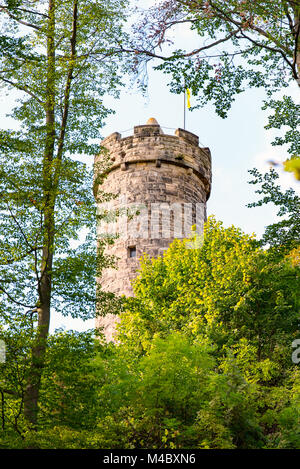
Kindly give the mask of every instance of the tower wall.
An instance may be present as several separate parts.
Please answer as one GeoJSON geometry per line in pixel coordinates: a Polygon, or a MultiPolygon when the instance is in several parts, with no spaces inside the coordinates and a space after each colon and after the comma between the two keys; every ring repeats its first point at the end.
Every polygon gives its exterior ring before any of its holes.
{"type": "MultiPolygon", "coordinates": [[[[199,148],[199,140],[197,136],[182,129],[177,129],[174,136],[164,134],[157,123],[134,127],[134,135],[124,138],[118,133],[113,133],[102,141],[102,147],[108,150],[111,163],[107,176],[101,186],[97,180],[97,167],[104,155],[100,152],[95,158],[95,177],[94,192],[96,200],[101,191],[113,193],[117,196],[108,204],[111,209],[123,207],[123,212],[116,224],[115,229],[121,235],[106,252],[118,256],[117,269],[105,269],[100,280],[103,289],[118,294],[133,295],[131,282],[136,275],[139,265],[139,259],[145,252],[151,257],[161,256],[163,252],[175,238],[183,238],[189,235],[190,226],[196,224],[199,231],[206,217],[206,202],[210,194],[211,182],[211,160],[209,148],[199,148]],[[131,220],[123,213],[126,206],[134,216],[131,220]],[[130,257],[136,249],[136,257],[130,257]]],[[[112,340],[115,318],[110,315],[96,318],[96,326],[102,326],[107,340],[112,340]]],[[[108,207],[104,204],[99,204],[99,210],[108,207]]],[[[100,227],[109,230],[112,224],[100,227]]]]}

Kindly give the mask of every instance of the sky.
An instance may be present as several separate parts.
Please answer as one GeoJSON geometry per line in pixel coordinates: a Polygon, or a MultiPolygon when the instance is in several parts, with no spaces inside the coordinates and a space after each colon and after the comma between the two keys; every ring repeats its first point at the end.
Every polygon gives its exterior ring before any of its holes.
{"type": "MultiPolygon", "coordinates": [[[[256,200],[255,186],[247,184],[251,177],[247,170],[257,167],[262,173],[269,169],[269,160],[284,161],[287,156],[283,148],[272,147],[271,143],[276,131],[263,129],[267,122],[267,112],[260,110],[264,96],[263,90],[250,89],[237,97],[226,119],[217,116],[212,105],[193,111],[186,111],[186,130],[199,136],[200,146],[210,147],[212,159],[212,191],[207,206],[208,215],[213,215],[226,226],[235,225],[247,233],[255,233],[259,238],[263,233],[266,226],[276,221],[276,211],[274,207],[268,206],[248,209],[245,205],[256,200]]],[[[132,135],[134,126],[145,124],[150,117],[155,117],[165,133],[173,135],[176,128],[183,127],[183,110],[184,100],[183,95],[170,94],[168,87],[168,77],[157,71],[149,70],[149,86],[145,96],[133,89],[127,87],[122,91],[119,100],[108,97],[104,98],[104,104],[114,109],[116,114],[108,116],[105,126],[99,130],[99,145],[102,138],[116,131],[125,136],[132,135]]],[[[93,320],[86,321],[64,318],[55,313],[51,322],[51,331],[58,327],[81,330],[91,328],[95,325],[93,320]]],[[[299,193],[300,184],[295,181],[292,174],[280,171],[280,182],[283,188],[293,187],[299,193]]],[[[0,101],[0,124],[5,126],[11,122],[4,116],[11,106],[12,98],[2,97],[0,101]]],[[[188,47],[192,41],[195,49],[194,38],[187,29],[179,28],[177,38],[188,47]]],[[[283,91],[298,100],[298,88],[293,84],[283,91]]],[[[191,96],[191,106],[195,103],[191,96]]]]}

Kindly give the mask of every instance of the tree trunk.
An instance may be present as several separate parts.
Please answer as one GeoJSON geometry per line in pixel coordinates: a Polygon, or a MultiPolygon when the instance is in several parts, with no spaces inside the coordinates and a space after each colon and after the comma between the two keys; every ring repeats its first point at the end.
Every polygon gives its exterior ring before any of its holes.
{"type": "Polygon", "coordinates": [[[294,55],[295,53],[294,61],[295,59],[296,68],[298,76],[297,82],[300,87],[300,1],[298,0],[297,0],[294,5],[294,21],[295,27],[294,25],[295,31],[295,50],[294,55]]]}
{"type": "Polygon", "coordinates": [[[51,276],[54,250],[54,214],[56,191],[53,186],[52,177],[52,170],[55,141],[55,47],[54,39],[55,35],[55,0],[49,0],[48,9],[47,50],[47,75],[45,108],[46,116],[46,131],[45,148],[43,160],[43,196],[44,204],[43,227],[43,246],[41,264],[41,271],[38,288],[39,294],[39,301],[37,306],[38,316],[38,323],[35,340],[32,349],[31,364],[24,399],[24,415],[27,421],[35,428],[37,424],[38,402],[42,372],[44,365],[50,319],[51,293],[52,280],[51,276]]]}

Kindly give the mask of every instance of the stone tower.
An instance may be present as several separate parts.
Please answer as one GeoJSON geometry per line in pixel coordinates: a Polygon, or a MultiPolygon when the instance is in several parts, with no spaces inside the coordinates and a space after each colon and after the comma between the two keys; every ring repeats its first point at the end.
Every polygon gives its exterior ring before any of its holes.
{"type": "MultiPolygon", "coordinates": [[[[104,156],[103,151],[95,157],[95,175],[94,194],[96,198],[101,191],[114,193],[116,197],[107,204],[99,204],[99,211],[120,209],[119,217],[112,223],[101,223],[98,233],[112,235],[119,232],[119,236],[108,250],[109,254],[117,255],[117,269],[105,269],[101,281],[102,289],[118,294],[133,295],[131,281],[135,277],[139,264],[139,259],[145,252],[151,257],[161,256],[175,238],[189,237],[192,224],[197,226],[197,231],[201,231],[206,217],[206,202],[210,194],[211,184],[211,160],[209,148],[200,148],[198,136],[180,128],[175,131],[175,135],[165,135],[155,119],[151,117],[146,125],[135,126],[133,135],[123,138],[116,132],[104,139],[101,144],[109,158],[111,165],[106,171],[107,175],[103,182],[99,184],[100,163],[104,156]]],[[[112,340],[115,320],[113,315],[96,318],[96,326],[103,328],[107,341],[112,340]]]]}

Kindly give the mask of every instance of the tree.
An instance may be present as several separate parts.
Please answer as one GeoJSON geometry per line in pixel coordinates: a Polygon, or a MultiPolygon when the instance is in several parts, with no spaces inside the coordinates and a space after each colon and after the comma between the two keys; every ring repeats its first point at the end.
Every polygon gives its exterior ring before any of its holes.
{"type": "Polygon", "coordinates": [[[1,300],[5,305],[6,312],[13,315],[19,312],[37,316],[37,325],[31,353],[31,364],[24,396],[24,415],[31,424],[36,425],[40,384],[44,362],[52,307],[65,314],[80,315],[87,319],[94,310],[96,298],[94,280],[97,273],[112,261],[104,259],[100,242],[97,257],[95,253],[95,206],[91,191],[92,175],[88,165],[79,160],[75,155],[94,155],[99,149],[94,142],[106,116],[111,112],[103,105],[103,95],[108,92],[117,96],[120,83],[118,54],[115,45],[115,38],[121,39],[126,2],[122,0],[101,1],[77,0],[45,0],[34,7],[30,1],[16,0],[1,5],[2,44],[0,81],[3,89],[19,91],[19,103],[12,112],[12,117],[21,123],[19,129],[1,131],[0,190],[1,196],[0,205],[1,215],[0,236],[1,300]],[[81,243],[79,236],[83,229],[89,233],[81,243]],[[73,248],[72,239],[79,246],[73,248]]]}
{"type": "Polygon", "coordinates": [[[154,336],[144,356],[137,349],[133,354],[128,342],[115,345],[110,354],[104,361],[106,381],[100,390],[98,400],[106,403],[104,413],[98,421],[98,431],[104,436],[110,437],[110,448],[211,448],[260,447],[262,443],[262,433],[259,427],[256,413],[257,405],[255,385],[246,382],[241,373],[235,367],[225,373],[220,370],[214,356],[214,346],[205,338],[199,335],[195,341],[189,337],[182,331],[171,332],[162,337],[154,336]]]}
{"type": "Polygon", "coordinates": [[[29,361],[28,356],[30,342],[16,329],[0,333],[8,340],[10,353],[17,357],[15,361],[8,360],[3,369],[1,384],[1,392],[4,380],[10,393],[0,404],[2,427],[0,434],[0,448],[8,448],[164,448],[214,448],[259,447],[262,443],[262,433],[258,425],[257,414],[256,386],[246,382],[237,368],[219,370],[215,359],[212,355],[214,348],[207,340],[192,342],[185,334],[176,332],[163,339],[154,338],[147,356],[132,355],[125,345],[107,345],[95,344],[91,333],[57,332],[50,337],[41,387],[41,406],[38,431],[31,431],[20,412],[29,361]]]}
{"type": "MultiPolygon", "coordinates": [[[[139,356],[143,363],[141,385],[148,397],[143,399],[143,410],[151,399],[160,404],[150,406],[152,416],[163,407],[162,420],[169,418],[173,425],[167,428],[166,441],[194,447],[233,447],[237,448],[280,447],[299,447],[299,438],[296,424],[292,417],[299,414],[299,373],[291,359],[291,343],[298,335],[299,289],[299,253],[298,262],[290,244],[278,255],[274,255],[273,249],[263,250],[254,237],[246,235],[234,227],[225,228],[210,217],[205,226],[203,239],[194,236],[191,240],[175,241],[161,259],[143,259],[140,273],[134,285],[135,298],[129,298],[118,327],[119,351],[122,360],[122,347],[133,357],[139,356]],[[180,345],[173,342],[177,334],[189,343],[202,348],[199,356],[205,357],[205,346],[211,360],[215,361],[214,370],[218,369],[217,376],[211,374],[212,382],[206,382],[205,389],[215,399],[206,403],[203,395],[193,403],[198,410],[191,416],[189,431],[180,418],[180,410],[184,410],[184,403],[179,400],[177,410],[170,409],[180,394],[184,396],[185,389],[176,380],[176,370],[183,374],[188,354],[186,350],[180,360],[180,345]],[[169,379],[176,384],[176,389],[168,396],[164,385],[169,379]],[[166,398],[165,408],[161,403],[166,398]]],[[[147,413],[137,409],[141,393],[134,399],[135,407],[130,413],[136,434],[140,430],[144,436],[147,425],[147,413]]],[[[156,427],[152,420],[151,434],[155,435],[156,427]]],[[[191,376],[195,369],[190,364],[191,376]]],[[[190,393],[191,400],[196,394],[190,393]]],[[[190,401],[189,408],[194,408],[190,401]]]]}
{"type": "Polygon", "coordinates": [[[291,188],[283,192],[280,187],[275,182],[279,177],[276,171],[272,169],[267,173],[263,175],[257,170],[253,169],[248,172],[254,177],[250,183],[255,185],[259,184],[261,187],[254,192],[263,196],[261,200],[248,204],[248,207],[256,207],[265,204],[272,203],[278,207],[278,216],[283,217],[279,222],[267,226],[260,242],[261,245],[268,245],[286,253],[290,251],[294,246],[295,250],[299,246],[300,240],[300,197],[291,188]]]}
{"type": "Polygon", "coordinates": [[[57,332],[48,339],[40,392],[41,400],[38,431],[32,431],[20,411],[30,365],[29,351],[34,337],[34,317],[20,315],[22,335],[18,326],[0,328],[0,337],[8,342],[8,361],[2,367],[0,394],[8,391],[0,408],[6,431],[0,432],[0,447],[33,448],[236,448],[299,448],[299,372],[291,357],[291,344],[298,334],[299,288],[299,265],[290,251],[274,257],[271,250],[263,250],[254,238],[233,227],[225,228],[212,218],[205,224],[204,239],[194,236],[189,240],[174,242],[161,259],[145,260],[135,286],[136,298],[129,298],[121,319],[118,342],[106,344],[94,339],[92,333],[57,332]]]}
{"type": "Polygon", "coordinates": [[[207,102],[212,102],[218,115],[225,118],[236,96],[250,87],[262,87],[268,92],[263,109],[275,110],[275,116],[270,118],[269,128],[290,127],[283,138],[276,138],[275,144],[291,143],[291,155],[284,165],[284,170],[293,172],[299,180],[300,159],[299,131],[295,125],[299,115],[299,105],[289,96],[285,96],[281,99],[271,99],[272,94],[286,87],[293,81],[300,85],[300,0],[281,0],[276,3],[269,0],[197,0],[193,1],[179,0],[169,0],[161,2],[148,10],[135,28],[135,39],[130,47],[135,52],[132,67],[145,78],[147,62],[155,58],[160,62],[155,68],[170,76],[170,91],[177,94],[182,93],[187,87],[192,92],[194,103],[191,110],[204,106],[207,102]],[[171,55],[165,46],[173,44],[172,33],[176,35],[176,27],[184,24],[194,32],[196,45],[185,51],[176,40],[171,55]]]}
{"type": "MultiPolygon", "coordinates": [[[[97,408],[94,401],[96,396],[95,386],[99,387],[99,380],[95,378],[96,372],[89,378],[90,363],[99,348],[101,351],[101,342],[92,337],[92,331],[79,333],[73,331],[63,332],[59,330],[50,336],[48,341],[40,392],[40,407],[39,428],[44,429],[63,426],[75,429],[84,429],[92,421],[97,408]]],[[[27,383],[31,367],[30,353],[35,336],[35,320],[19,314],[7,328],[7,323],[2,317],[0,329],[1,339],[5,341],[7,352],[6,361],[1,364],[1,379],[0,383],[1,403],[1,436],[14,435],[19,442],[26,440],[26,435],[31,429],[31,425],[24,418],[23,409],[27,383]]]]}
{"type": "MultiPolygon", "coordinates": [[[[47,447],[55,447],[59,440],[69,439],[73,431],[80,443],[84,446],[85,430],[91,431],[94,427],[102,405],[98,400],[99,389],[105,379],[98,370],[98,365],[94,362],[97,355],[102,356],[104,347],[99,339],[95,339],[93,330],[85,332],[64,331],[58,330],[51,334],[48,340],[42,377],[41,382],[38,427],[32,431],[32,427],[24,417],[22,410],[24,405],[24,398],[31,365],[30,351],[35,337],[35,327],[36,319],[20,314],[11,321],[8,328],[4,317],[1,318],[0,331],[0,338],[6,342],[7,353],[6,361],[1,363],[0,396],[0,447],[40,447],[47,441],[47,447]],[[61,434],[55,438],[55,433],[61,434]]],[[[60,442],[65,445],[65,440],[60,442]]]]}
{"type": "Polygon", "coordinates": [[[12,433],[18,437],[17,439],[24,438],[25,429],[27,426],[24,420],[23,412],[25,387],[30,367],[28,358],[33,337],[33,324],[31,319],[23,314],[16,314],[13,322],[7,328],[8,319],[3,312],[0,319],[0,338],[4,341],[6,348],[6,361],[0,365],[1,375],[0,385],[1,401],[1,425],[2,435],[12,433]]]}
{"type": "Polygon", "coordinates": [[[217,356],[224,357],[227,349],[233,346],[240,347],[243,340],[255,347],[256,358],[251,363],[259,362],[262,367],[265,360],[271,360],[276,369],[284,369],[290,362],[290,352],[291,340],[297,333],[299,301],[299,268],[293,266],[289,258],[274,259],[271,254],[258,246],[257,241],[234,227],[224,228],[221,224],[210,217],[205,225],[203,243],[198,249],[187,249],[184,241],[174,241],[163,257],[153,260],[145,259],[142,265],[141,272],[134,285],[135,298],[127,299],[127,312],[122,313],[119,328],[119,341],[140,353],[147,353],[154,337],[164,337],[172,331],[182,331],[196,340],[200,336],[207,337],[217,348],[217,356]]]}
{"type": "Polygon", "coordinates": [[[204,89],[204,95],[211,99],[220,92],[219,88],[231,86],[232,92],[227,99],[242,91],[242,81],[249,79],[251,85],[284,86],[287,81],[294,78],[299,84],[300,62],[300,5],[298,0],[280,0],[276,5],[268,0],[257,1],[243,0],[214,0],[202,1],[167,0],[149,9],[136,27],[136,39],[133,45],[136,51],[136,65],[155,56],[164,62],[159,68],[172,73],[173,80],[172,85],[174,90],[178,91],[186,86],[193,90],[195,96],[207,81],[209,86],[204,89]],[[183,23],[188,25],[197,35],[197,41],[202,40],[203,44],[188,51],[179,48],[168,55],[157,52],[166,43],[171,41],[167,34],[178,25],[183,23]],[[235,64],[235,60],[241,57],[249,69],[235,64]],[[177,79],[180,72],[183,80],[177,79]],[[259,66],[265,69],[260,71],[259,66]],[[216,83],[212,84],[212,78],[216,83]]]}

